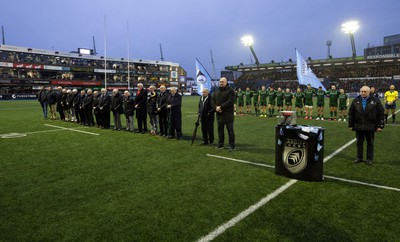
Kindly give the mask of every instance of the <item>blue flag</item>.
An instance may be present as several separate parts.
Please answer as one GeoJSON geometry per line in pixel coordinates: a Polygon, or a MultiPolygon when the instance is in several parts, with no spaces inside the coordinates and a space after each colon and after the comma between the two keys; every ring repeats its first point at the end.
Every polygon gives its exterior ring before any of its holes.
{"type": "Polygon", "coordinates": [[[313,72],[308,66],[307,63],[296,49],[297,65],[297,74],[298,80],[300,85],[306,85],[310,84],[313,88],[318,88],[321,86],[324,91],[326,91],[326,89],[322,84],[315,74],[313,72]]]}
{"type": "Polygon", "coordinates": [[[211,77],[203,66],[196,57],[196,73],[197,89],[197,93],[202,96],[202,92],[204,88],[207,88],[211,93],[211,81],[212,81],[211,77]]]}

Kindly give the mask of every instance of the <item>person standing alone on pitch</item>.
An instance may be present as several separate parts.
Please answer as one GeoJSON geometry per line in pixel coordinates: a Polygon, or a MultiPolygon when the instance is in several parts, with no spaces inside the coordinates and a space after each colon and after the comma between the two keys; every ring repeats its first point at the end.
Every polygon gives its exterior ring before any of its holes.
{"type": "Polygon", "coordinates": [[[200,98],[198,108],[198,114],[200,118],[201,124],[201,128],[203,137],[203,141],[202,145],[212,145],[214,141],[214,110],[211,104],[211,96],[209,95],[209,91],[206,87],[202,91],[202,95],[200,98]]]}
{"type": "Polygon", "coordinates": [[[350,107],[349,112],[349,118],[348,127],[356,132],[357,146],[357,156],[354,162],[358,163],[363,161],[363,145],[365,139],[367,143],[367,157],[366,162],[369,166],[373,163],[374,151],[374,132],[380,132],[384,127],[384,110],[382,105],[379,99],[372,96],[370,96],[370,88],[364,85],[360,90],[360,95],[353,100],[350,107]]]}
{"type": "Polygon", "coordinates": [[[392,116],[392,123],[395,124],[395,120],[396,112],[395,114],[396,108],[396,101],[398,98],[398,93],[395,89],[395,87],[396,86],[392,85],[390,86],[390,90],[386,92],[384,96],[385,108],[385,123],[387,124],[389,110],[391,110],[392,116]]]}
{"type": "Polygon", "coordinates": [[[235,146],[234,123],[234,111],[235,93],[233,89],[228,86],[227,79],[224,77],[222,77],[219,82],[219,88],[215,92],[212,97],[212,104],[213,108],[217,114],[218,134],[218,145],[215,149],[223,149],[224,145],[224,130],[225,126],[227,127],[230,147],[229,152],[237,150],[235,146]]]}

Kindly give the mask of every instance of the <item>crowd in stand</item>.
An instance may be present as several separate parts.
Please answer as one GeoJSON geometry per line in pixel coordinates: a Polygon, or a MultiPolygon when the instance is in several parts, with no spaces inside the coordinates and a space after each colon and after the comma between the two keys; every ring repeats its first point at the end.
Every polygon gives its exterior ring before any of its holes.
{"type": "Polygon", "coordinates": [[[165,86],[160,86],[158,94],[154,86],[150,86],[148,89],[144,88],[142,83],[139,83],[137,92],[133,96],[128,90],[121,94],[118,89],[114,89],[110,96],[104,87],[100,93],[91,89],[78,91],[77,89],[70,90],[60,87],[53,89],[50,87],[42,87],[37,96],[42,108],[45,120],[48,118],[48,107],[50,114],[50,118],[56,121],[58,112],[61,120],[68,122],[72,122],[83,125],[97,127],[104,129],[110,129],[110,117],[112,113],[114,121],[114,130],[118,131],[123,129],[121,122],[121,115],[124,115],[126,119],[126,131],[145,134],[157,135],[168,138],[173,138],[182,139],[182,134],[181,107],[182,99],[176,87],[171,87],[170,93],[167,93],[165,86]],[[135,114],[137,121],[137,128],[134,127],[134,118],[135,114]],[[147,116],[150,122],[150,130],[148,130],[147,116]]]}

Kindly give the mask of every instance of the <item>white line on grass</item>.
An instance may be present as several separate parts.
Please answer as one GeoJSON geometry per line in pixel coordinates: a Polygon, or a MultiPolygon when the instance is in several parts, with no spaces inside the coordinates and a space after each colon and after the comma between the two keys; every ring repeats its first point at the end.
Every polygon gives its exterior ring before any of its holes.
{"type": "MultiPolygon", "coordinates": [[[[379,185],[371,183],[369,183],[353,180],[342,178],[332,176],[324,175],[324,177],[330,179],[337,180],[349,183],[357,184],[379,188],[388,190],[399,191],[400,193],[400,188],[391,187],[387,186],[379,185]]],[[[206,155],[212,157],[213,157],[221,159],[236,161],[242,163],[244,163],[252,165],[261,166],[271,168],[275,168],[274,166],[268,165],[261,163],[252,162],[248,161],[242,160],[226,157],[209,154],[206,155]]]]}
{"type": "Polygon", "coordinates": [[[227,222],[217,228],[213,231],[207,235],[199,239],[198,242],[202,242],[211,241],[231,227],[232,227],[237,223],[248,216],[267,203],[271,200],[278,196],[278,195],[286,190],[291,186],[297,182],[298,181],[292,179],[282,186],[259,201],[240,213],[236,216],[227,222]]]}
{"type": "Polygon", "coordinates": [[[43,124],[46,126],[57,128],[61,129],[66,130],[77,132],[88,134],[93,135],[101,135],[97,133],[95,133],[84,131],[78,130],[70,128],[63,127],[61,126],[52,125],[48,124],[43,124]]]}

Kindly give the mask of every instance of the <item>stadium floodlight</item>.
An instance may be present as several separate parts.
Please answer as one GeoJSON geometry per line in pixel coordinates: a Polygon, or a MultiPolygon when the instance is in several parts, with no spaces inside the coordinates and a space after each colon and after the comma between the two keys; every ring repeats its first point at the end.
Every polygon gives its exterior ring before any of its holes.
{"type": "Polygon", "coordinates": [[[247,35],[243,37],[242,36],[241,40],[244,45],[249,47],[253,56],[255,60],[256,65],[259,65],[259,62],[254,50],[252,46],[254,42],[253,37],[249,35],[247,35]]]}
{"type": "Polygon", "coordinates": [[[352,56],[354,60],[356,57],[356,51],[354,37],[354,33],[359,29],[359,25],[357,21],[350,21],[343,24],[342,25],[342,30],[345,34],[349,34],[351,42],[352,50],[352,56]]]}

